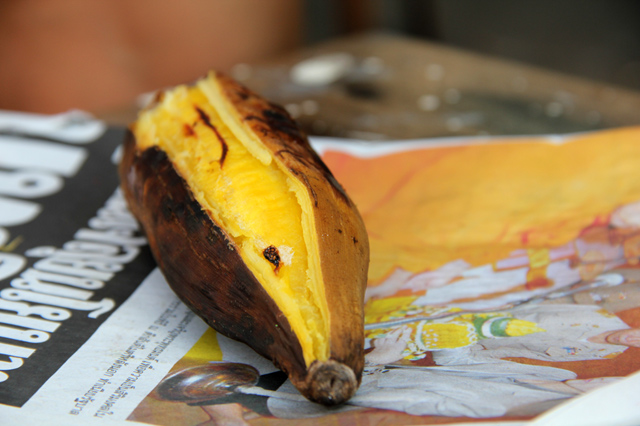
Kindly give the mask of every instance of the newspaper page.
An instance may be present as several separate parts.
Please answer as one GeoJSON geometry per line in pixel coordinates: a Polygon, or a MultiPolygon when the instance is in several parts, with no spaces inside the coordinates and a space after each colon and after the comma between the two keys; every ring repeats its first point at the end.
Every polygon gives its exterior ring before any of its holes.
{"type": "Polygon", "coordinates": [[[167,285],[119,191],[116,164],[126,129],[110,128],[78,111],[50,117],[0,112],[0,424],[78,424],[107,423],[170,425],[499,424],[504,425],[639,424],[640,416],[640,244],[640,127],[580,135],[387,142],[372,144],[346,140],[312,139],[314,147],[359,207],[371,239],[371,262],[365,308],[366,366],[361,387],[348,404],[330,409],[306,401],[279,370],[246,346],[218,334],[185,307],[167,285]]]}

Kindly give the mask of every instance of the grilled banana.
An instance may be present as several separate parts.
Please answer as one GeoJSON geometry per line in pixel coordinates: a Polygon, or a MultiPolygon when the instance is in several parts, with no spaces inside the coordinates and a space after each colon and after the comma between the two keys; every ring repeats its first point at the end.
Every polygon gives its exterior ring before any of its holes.
{"type": "Polygon", "coordinates": [[[132,211],[144,228],[154,256],[171,287],[184,302],[218,332],[247,344],[287,373],[292,382],[308,399],[327,405],[339,404],[350,398],[358,387],[363,369],[363,302],[369,258],[368,240],[364,225],[353,203],[314,151],[285,110],[268,102],[224,75],[212,73],[190,86],[179,86],[159,94],[153,104],[141,112],[126,141],[119,171],[125,196],[132,211]]]}

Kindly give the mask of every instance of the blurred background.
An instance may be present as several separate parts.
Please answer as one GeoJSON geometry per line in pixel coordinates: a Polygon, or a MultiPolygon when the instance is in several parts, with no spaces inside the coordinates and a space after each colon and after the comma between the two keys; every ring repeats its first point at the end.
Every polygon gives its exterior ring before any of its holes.
{"type": "Polygon", "coordinates": [[[324,0],[135,0],[0,0],[0,108],[51,113],[77,108],[99,113],[132,104],[137,95],[162,87],[193,80],[211,68],[229,71],[239,64],[256,64],[329,41],[364,33],[389,33],[579,76],[636,91],[640,89],[640,2],[632,0],[605,1],[601,0],[324,0]]]}
{"type": "Polygon", "coordinates": [[[604,1],[600,0],[476,0],[352,0],[342,1],[306,0],[305,42],[312,43],[354,32],[369,31],[386,31],[431,41],[467,50],[582,76],[640,90],[640,2],[633,0],[604,1]]]}

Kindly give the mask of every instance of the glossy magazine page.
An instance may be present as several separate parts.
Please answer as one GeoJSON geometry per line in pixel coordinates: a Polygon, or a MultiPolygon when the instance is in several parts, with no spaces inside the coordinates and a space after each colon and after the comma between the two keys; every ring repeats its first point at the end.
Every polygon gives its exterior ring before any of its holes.
{"type": "Polygon", "coordinates": [[[640,417],[633,391],[639,389],[640,343],[640,128],[629,128],[566,136],[452,139],[371,143],[320,138],[311,142],[359,208],[370,236],[371,260],[365,310],[366,368],[360,389],[347,405],[330,409],[305,401],[280,371],[249,348],[214,332],[184,306],[168,287],[118,189],[116,166],[125,129],[110,128],[78,111],[53,117],[3,112],[0,117],[0,416],[3,424],[69,424],[102,421],[170,425],[229,424],[271,425],[302,424],[602,424],[604,414],[607,424],[635,424],[640,417]]]}

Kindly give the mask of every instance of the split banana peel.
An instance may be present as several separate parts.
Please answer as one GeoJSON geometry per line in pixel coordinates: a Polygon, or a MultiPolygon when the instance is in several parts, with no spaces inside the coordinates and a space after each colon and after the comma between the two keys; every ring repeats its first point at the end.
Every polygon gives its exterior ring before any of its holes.
{"type": "Polygon", "coordinates": [[[364,363],[363,304],[369,259],[368,239],[362,219],[353,203],[283,108],[270,103],[228,77],[213,72],[191,85],[178,86],[159,94],[151,105],[141,112],[125,143],[119,171],[125,196],[133,213],[142,225],[154,256],[167,281],[180,299],[218,332],[247,344],[286,373],[297,388],[309,400],[327,405],[339,404],[349,399],[359,386],[364,363]]]}

